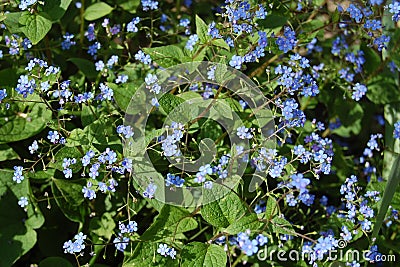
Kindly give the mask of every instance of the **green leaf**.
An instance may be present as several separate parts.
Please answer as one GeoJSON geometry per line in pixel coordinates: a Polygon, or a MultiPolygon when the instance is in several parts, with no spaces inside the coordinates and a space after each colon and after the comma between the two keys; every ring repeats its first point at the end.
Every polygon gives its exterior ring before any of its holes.
{"type": "Polygon", "coordinates": [[[89,21],[92,21],[98,19],[111,13],[113,9],[112,7],[107,4],[103,2],[99,2],[94,4],[93,4],[86,9],[84,13],[84,18],[89,21]]]}
{"type": "MultiPolygon", "coordinates": [[[[383,194],[382,200],[374,227],[373,231],[372,238],[377,237],[383,221],[386,215],[388,208],[392,201],[400,182],[400,156],[397,154],[391,156],[390,161],[392,162],[391,169],[387,182],[385,190],[383,194]]],[[[387,145],[390,149],[394,142],[393,137],[393,131],[389,131],[387,130],[386,134],[385,139],[388,139],[387,145]]],[[[394,109],[393,111],[398,118],[399,115],[399,109],[394,109]]],[[[385,159],[387,159],[388,153],[392,153],[389,151],[385,151],[385,159]]],[[[385,117],[389,115],[385,106],[385,117]]],[[[398,145],[397,149],[393,148],[393,151],[398,153],[398,145]]],[[[390,116],[390,121],[395,122],[391,119],[395,116],[390,116]]],[[[388,169],[388,165],[386,165],[384,168],[388,169]]],[[[384,179],[386,176],[384,173],[384,179]]],[[[384,162],[387,164],[388,162],[384,162]]]]}
{"type": "Polygon", "coordinates": [[[220,39],[214,39],[216,40],[212,40],[211,43],[212,45],[225,49],[229,51],[230,49],[229,45],[224,41],[226,40],[220,39]]]}
{"type": "Polygon", "coordinates": [[[108,86],[113,90],[114,96],[113,96],[117,104],[121,109],[121,110],[126,111],[127,107],[128,107],[131,100],[137,90],[141,84],[141,82],[130,82],[122,85],[118,85],[113,83],[108,83],[108,86]]]}
{"type": "Polygon", "coordinates": [[[268,14],[265,19],[261,20],[258,21],[258,24],[266,29],[272,29],[284,26],[287,22],[289,18],[288,16],[273,14],[275,13],[270,13],[272,14],[268,14]]]}
{"type": "Polygon", "coordinates": [[[138,7],[140,4],[140,0],[117,0],[117,4],[121,7],[126,11],[130,12],[131,13],[136,13],[136,11],[138,7]]]}
{"type": "Polygon", "coordinates": [[[47,18],[39,14],[28,14],[30,15],[25,15],[20,18],[20,23],[26,26],[22,27],[22,31],[26,36],[32,42],[33,46],[43,39],[50,30],[52,26],[52,22],[47,18]]]}
{"type": "Polygon", "coordinates": [[[98,73],[95,68],[95,67],[94,63],[86,59],[80,58],[70,58],[66,61],[70,61],[77,66],[80,71],[88,78],[90,79],[94,79],[97,77],[98,73]]]}
{"type": "Polygon", "coordinates": [[[21,25],[19,24],[19,20],[22,15],[28,13],[26,12],[11,12],[13,13],[9,13],[5,14],[6,18],[4,21],[4,23],[9,31],[11,32],[9,33],[18,33],[22,32],[21,25]]]}
{"type": "Polygon", "coordinates": [[[45,3],[43,7],[43,11],[47,13],[49,17],[53,22],[57,21],[63,17],[70,4],[73,0],[53,0],[49,1],[45,1],[45,3]]]}
{"type": "Polygon", "coordinates": [[[77,129],[72,130],[69,136],[65,145],[67,147],[74,147],[87,145],[91,144],[91,143],[88,138],[89,138],[87,131],[85,131],[79,128],[75,128],[77,129]]]}
{"type": "Polygon", "coordinates": [[[201,210],[201,215],[207,222],[216,227],[225,228],[227,227],[246,214],[247,209],[246,208],[238,196],[232,192],[231,192],[222,198],[210,203],[203,206],[201,210]]]}
{"type": "Polygon", "coordinates": [[[50,168],[45,171],[44,171],[28,172],[27,174],[30,179],[41,180],[46,180],[54,177],[54,175],[56,170],[54,169],[50,169],[50,168]]]}
{"type": "Polygon", "coordinates": [[[24,196],[29,198],[30,192],[30,187],[28,179],[24,179],[20,184],[16,185],[12,180],[13,172],[12,170],[0,170],[0,247],[2,248],[0,254],[0,266],[12,266],[15,261],[29,251],[36,244],[36,232],[32,229],[40,228],[44,222],[44,218],[40,210],[32,200],[28,200],[27,212],[17,204],[20,197],[24,196]]]}
{"type": "Polygon", "coordinates": [[[382,225],[382,223],[386,215],[388,208],[392,201],[393,197],[400,182],[400,156],[397,155],[394,163],[392,167],[390,175],[386,185],[385,191],[384,191],[382,200],[374,227],[373,231],[372,238],[377,237],[377,236],[382,225]]]}
{"type": "Polygon", "coordinates": [[[5,144],[1,144],[0,147],[0,161],[11,160],[19,158],[18,154],[9,146],[5,144]]]}
{"type": "Polygon", "coordinates": [[[39,267],[55,267],[53,266],[62,267],[73,267],[73,265],[67,260],[63,258],[59,257],[49,257],[43,260],[39,263],[39,267]]]}
{"type": "Polygon", "coordinates": [[[135,248],[132,255],[126,253],[125,256],[124,261],[122,265],[123,267],[150,266],[170,266],[168,267],[178,266],[178,262],[176,259],[174,260],[169,257],[164,257],[157,253],[158,244],[151,242],[140,242],[135,248]]]}
{"type": "Polygon", "coordinates": [[[391,77],[386,76],[382,75],[378,75],[380,76],[373,77],[370,82],[367,86],[368,90],[367,91],[367,96],[369,100],[376,104],[387,104],[400,101],[400,91],[397,85],[395,80],[391,77]]]}
{"type": "Polygon", "coordinates": [[[184,54],[181,48],[175,45],[166,45],[168,46],[164,46],[152,48],[143,48],[143,51],[148,54],[149,54],[152,60],[162,67],[166,68],[181,63],[183,58],[184,58],[184,54]]]}
{"type": "Polygon", "coordinates": [[[13,87],[16,85],[19,78],[19,77],[17,74],[17,73],[14,68],[7,68],[0,70],[0,79],[2,82],[2,87],[9,86],[9,87],[13,87]]]}
{"type": "Polygon", "coordinates": [[[104,213],[101,217],[101,218],[97,217],[93,218],[90,222],[90,223],[89,227],[91,232],[95,233],[96,235],[104,237],[109,240],[113,234],[113,231],[116,225],[110,213],[104,213]]]}
{"type": "MultiPolygon", "coordinates": [[[[13,171],[5,169],[0,171],[0,186],[4,191],[0,190],[0,196],[8,187],[18,200],[21,197],[28,197],[31,193],[30,183],[28,179],[24,179],[20,184],[16,185],[12,179],[13,175],[13,171]]],[[[27,212],[25,216],[25,225],[34,229],[40,228],[44,222],[44,218],[36,202],[32,201],[33,200],[28,200],[27,212]]]]}
{"type": "Polygon", "coordinates": [[[278,233],[291,235],[295,235],[296,232],[294,230],[292,226],[286,219],[277,216],[273,218],[271,222],[272,224],[272,228],[275,233],[278,233]]]}
{"type": "Polygon", "coordinates": [[[265,218],[269,220],[270,219],[271,219],[276,215],[278,214],[279,208],[277,205],[277,201],[272,197],[269,197],[266,204],[265,218]]]}
{"type": "Polygon", "coordinates": [[[83,183],[85,183],[84,179],[78,180],[79,184],[77,184],[76,180],[70,180],[70,181],[58,179],[53,179],[53,182],[51,184],[52,192],[56,202],[66,217],[72,221],[78,222],[82,222],[85,220],[85,216],[88,214],[88,210],[87,206],[83,202],[83,192],[82,194],[83,183]]]}
{"type": "Polygon", "coordinates": [[[186,101],[177,96],[167,93],[168,94],[164,94],[158,101],[160,105],[167,114],[171,113],[171,111],[172,111],[182,103],[186,101]]]}
{"type": "Polygon", "coordinates": [[[74,158],[77,160],[76,164],[71,165],[70,167],[73,171],[74,172],[78,171],[82,166],[80,161],[79,159],[83,156],[79,149],[75,147],[63,147],[55,154],[54,159],[57,161],[48,165],[50,166],[57,169],[61,171],[65,168],[62,167],[64,157],[65,158],[74,158]]]}
{"type": "Polygon", "coordinates": [[[255,213],[251,213],[251,214],[245,216],[235,221],[225,229],[222,231],[232,235],[234,235],[240,233],[238,232],[243,232],[248,229],[253,230],[258,230],[261,224],[258,219],[257,215],[255,213]]]}
{"type": "Polygon", "coordinates": [[[95,112],[94,109],[96,108],[92,107],[87,106],[89,105],[83,104],[85,105],[82,105],[81,117],[81,121],[83,126],[86,126],[94,122],[96,118],[95,114],[93,113],[95,112]]]}
{"type": "Polygon", "coordinates": [[[365,61],[364,68],[367,74],[373,73],[381,63],[381,61],[380,56],[376,53],[374,49],[372,49],[365,44],[363,43],[360,48],[364,53],[365,61]]]}
{"type": "Polygon", "coordinates": [[[82,193],[82,189],[85,184],[86,186],[86,180],[84,179],[75,180],[53,179],[52,181],[61,193],[64,199],[72,205],[77,206],[81,205],[84,200],[83,194],[82,193]]]}
{"type": "Polygon", "coordinates": [[[186,245],[183,249],[181,254],[182,258],[182,267],[207,267],[211,266],[216,267],[226,267],[227,258],[226,254],[223,248],[214,244],[206,244],[198,242],[193,242],[186,245]]]}
{"type": "Polygon", "coordinates": [[[198,36],[201,43],[207,43],[211,38],[208,34],[208,27],[206,23],[205,23],[197,14],[195,18],[196,28],[196,33],[198,36]]]}
{"type": "MultiPolygon", "coordinates": [[[[1,144],[23,140],[35,135],[42,131],[46,127],[46,123],[51,120],[51,111],[43,104],[39,103],[35,103],[29,106],[27,112],[22,112],[15,110],[11,110],[6,113],[0,114],[0,144],[1,144]]],[[[22,110],[26,109],[26,105],[20,104],[18,107],[22,110]]]]}
{"type": "Polygon", "coordinates": [[[396,160],[396,154],[400,154],[400,140],[394,137],[393,133],[394,131],[394,124],[398,121],[400,121],[400,103],[392,103],[384,106],[385,130],[385,146],[388,148],[384,150],[383,171],[382,175],[383,179],[387,181],[390,177],[391,169],[395,165],[393,165],[396,160]]]}
{"type": "Polygon", "coordinates": [[[153,240],[151,241],[159,240],[163,240],[169,238],[176,238],[177,235],[197,228],[197,220],[193,219],[190,213],[185,209],[169,205],[164,205],[159,214],[155,219],[154,223],[145,231],[141,237],[141,240],[153,240]]]}

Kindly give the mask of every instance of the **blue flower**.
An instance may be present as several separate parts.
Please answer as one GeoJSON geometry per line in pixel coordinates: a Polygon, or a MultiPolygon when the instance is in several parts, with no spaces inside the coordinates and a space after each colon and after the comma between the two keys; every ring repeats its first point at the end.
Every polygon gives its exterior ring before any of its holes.
{"type": "Polygon", "coordinates": [[[234,55],[230,61],[229,64],[230,66],[236,68],[236,69],[240,69],[243,62],[243,58],[240,56],[234,55]]]}
{"type": "Polygon", "coordinates": [[[63,246],[64,250],[64,253],[71,253],[69,254],[80,253],[85,247],[84,240],[88,237],[81,232],[74,236],[75,241],[69,240],[65,242],[63,246]]]}
{"type": "Polygon", "coordinates": [[[143,192],[143,196],[146,198],[150,198],[150,199],[154,197],[155,192],[157,188],[157,185],[156,185],[152,183],[150,183],[147,187],[145,191],[143,192]]]}
{"type": "Polygon", "coordinates": [[[20,4],[19,5],[19,9],[24,10],[29,9],[27,8],[31,6],[37,2],[37,0],[21,0],[20,4]]]}
{"type": "Polygon", "coordinates": [[[286,53],[294,48],[297,43],[297,38],[296,40],[295,32],[290,29],[290,27],[285,26],[283,36],[278,37],[277,41],[276,39],[276,43],[279,47],[279,49],[285,53],[286,53]]]}
{"type": "Polygon", "coordinates": [[[197,34],[192,34],[194,35],[189,36],[189,39],[184,47],[190,51],[193,51],[194,47],[194,45],[198,42],[199,38],[197,34]]]}
{"type": "Polygon", "coordinates": [[[92,200],[96,198],[96,193],[92,188],[91,190],[92,184],[93,183],[89,182],[88,181],[87,186],[85,186],[83,187],[82,192],[84,195],[84,197],[90,199],[88,200],[92,200]]]}
{"type": "Polygon", "coordinates": [[[96,38],[95,31],[95,27],[94,29],[95,24],[93,23],[92,23],[88,25],[88,28],[84,35],[86,36],[89,41],[94,41],[96,38]]]}
{"type": "Polygon", "coordinates": [[[358,23],[360,23],[361,19],[363,18],[363,14],[357,5],[351,4],[350,4],[347,10],[347,12],[349,12],[351,18],[356,19],[354,20],[358,23]]]}
{"type": "Polygon", "coordinates": [[[142,50],[139,50],[135,55],[135,59],[145,64],[146,65],[150,65],[152,61],[150,55],[145,54],[142,50]]]}
{"type": "Polygon", "coordinates": [[[18,205],[23,208],[25,208],[28,204],[28,198],[26,197],[20,197],[19,202],[18,200],[18,205]]]}
{"type": "Polygon", "coordinates": [[[248,256],[252,256],[254,254],[258,251],[258,246],[257,248],[258,243],[257,240],[253,240],[247,239],[241,247],[242,251],[248,256]]]}
{"type": "Polygon", "coordinates": [[[115,244],[116,249],[122,252],[124,252],[129,243],[130,239],[128,237],[124,237],[121,236],[117,237],[113,240],[114,246],[115,244]]]}
{"type": "Polygon", "coordinates": [[[303,174],[299,173],[298,174],[294,174],[290,177],[292,178],[291,185],[295,187],[299,190],[301,194],[308,191],[306,188],[309,183],[310,185],[310,180],[306,178],[303,178],[303,174]]]}
{"type": "Polygon", "coordinates": [[[64,40],[63,41],[61,44],[62,51],[63,50],[69,50],[71,47],[72,46],[76,45],[76,42],[72,40],[74,37],[74,35],[67,32],[65,35],[63,35],[64,40]]]}
{"type": "Polygon", "coordinates": [[[136,17],[132,19],[132,21],[127,24],[127,32],[138,32],[137,24],[140,22],[140,18],[138,17],[136,17]]]}
{"type": "Polygon", "coordinates": [[[32,144],[32,146],[31,144],[28,148],[30,152],[30,154],[34,154],[38,149],[38,145],[37,140],[34,140],[32,144]]]}
{"type": "Polygon", "coordinates": [[[394,125],[394,130],[393,132],[394,138],[400,139],[400,121],[397,121],[394,125]]]}
{"type": "Polygon", "coordinates": [[[56,131],[49,131],[48,134],[47,138],[54,144],[56,144],[58,141],[60,137],[58,132],[56,131]]]}
{"type": "Polygon", "coordinates": [[[101,60],[95,63],[96,71],[102,71],[104,69],[105,65],[103,61],[101,60]]]}
{"type": "Polygon", "coordinates": [[[142,8],[143,6],[143,11],[156,10],[158,9],[158,3],[157,1],[149,0],[141,0],[142,8]]]}
{"type": "Polygon", "coordinates": [[[367,91],[367,87],[365,85],[358,83],[357,82],[353,88],[352,99],[358,101],[365,95],[367,91]]]}

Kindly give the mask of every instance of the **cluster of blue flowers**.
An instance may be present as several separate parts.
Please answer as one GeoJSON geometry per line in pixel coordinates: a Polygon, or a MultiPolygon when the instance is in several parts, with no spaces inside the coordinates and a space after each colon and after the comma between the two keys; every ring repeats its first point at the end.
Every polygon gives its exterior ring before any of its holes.
{"type": "Polygon", "coordinates": [[[314,201],[315,196],[309,193],[308,189],[306,187],[310,184],[310,180],[307,178],[303,178],[303,174],[299,173],[298,174],[294,174],[290,176],[291,180],[290,182],[286,184],[286,187],[293,189],[294,189],[299,192],[298,196],[295,198],[294,194],[290,193],[286,194],[286,201],[288,205],[289,206],[296,206],[298,202],[298,201],[302,201],[305,205],[310,206],[314,201]]]}
{"type": "Polygon", "coordinates": [[[135,232],[137,231],[137,223],[134,221],[129,221],[126,225],[121,222],[119,222],[119,231],[118,235],[113,241],[114,244],[116,249],[122,252],[124,252],[130,241],[129,235],[130,236],[135,232]]]}
{"type": "Polygon", "coordinates": [[[61,48],[64,50],[68,50],[73,46],[77,44],[75,43],[77,42],[73,41],[74,35],[67,32],[65,35],[63,35],[64,40],[63,40],[61,44],[61,48]]]}
{"type": "Polygon", "coordinates": [[[343,196],[343,200],[345,203],[337,217],[344,218],[349,220],[355,224],[359,224],[363,231],[368,231],[372,229],[372,224],[371,220],[375,215],[374,210],[368,205],[376,202],[380,200],[379,192],[375,191],[368,191],[363,195],[358,195],[360,189],[357,185],[358,181],[357,176],[353,175],[346,179],[345,183],[341,187],[340,192],[343,196]]]}
{"type": "MultiPolygon", "coordinates": [[[[228,238],[229,245],[237,247],[239,249],[248,256],[251,256],[256,254],[258,250],[264,246],[268,243],[268,237],[262,234],[258,234],[254,239],[250,238],[251,234],[251,230],[246,230],[245,232],[241,232],[236,235],[238,236],[232,236],[228,238]]],[[[215,240],[215,243],[221,245],[225,244],[226,247],[227,245],[225,236],[222,236],[215,240]]]]}
{"type": "Polygon", "coordinates": [[[117,133],[123,135],[125,139],[131,138],[134,134],[134,133],[131,126],[127,125],[129,126],[120,125],[118,126],[117,127],[117,133]]]}
{"type": "Polygon", "coordinates": [[[279,47],[279,49],[285,53],[289,52],[291,50],[296,46],[297,42],[296,35],[295,37],[295,32],[288,27],[286,26],[284,29],[283,36],[278,37],[276,41],[276,43],[279,47]]]}
{"type": "Polygon", "coordinates": [[[281,85],[288,93],[293,94],[297,91],[300,91],[300,94],[306,96],[315,96],[319,94],[319,88],[317,84],[317,80],[320,76],[319,71],[323,69],[324,65],[323,63],[317,65],[311,66],[308,58],[299,55],[297,53],[290,56],[289,66],[282,65],[278,65],[275,69],[275,74],[277,74],[278,81],[278,85],[281,85]]]}
{"type": "Polygon", "coordinates": [[[13,181],[17,183],[21,183],[24,179],[23,172],[22,174],[23,170],[23,167],[21,166],[14,166],[14,168],[13,181]]]}
{"type": "Polygon", "coordinates": [[[72,178],[72,169],[70,167],[71,165],[76,164],[76,159],[74,158],[64,158],[62,163],[63,171],[65,178],[72,178]]]}
{"type": "Polygon", "coordinates": [[[275,102],[277,106],[281,108],[283,117],[280,119],[280,123],[278,126],[279,129],[283,130],[284,128],[303,127],[306,120],[305,114],[302,110],[298,108],[299,106],[295,99],[291,98],[287,98],[282,104],[281,99],[277,99],[275,102]]]}
{"type": "Polygon", "coordinates": [[[172,122],[170,127],[168,127],[168,132],[166,137],[162,136],[161,139],[161,148],[163,151],[164,155],[168,157],[173,156],[179,156],[180,152],[177,145],[183,137],[184,132],[183,125],[179,123],[173,122],[172,122]]]}
{"type": "Polygon", "coordinates": [[[400,139],[400,121],[397,121],[394,125],[394,129],[393,134],[395,138],[400,139]]]}
{"type": "Polygon", "coordinates": [[[23,208],[25,208],[28,204],[28,198],[23,196],[22,198],[21,196],[18,202],[18,205],[23,208]]]}
{"type": "Polygon", "coordinates": [[[172,247],[170,247],[166,244],[159,244],[159,246],[157,250],[157,254],[158,253],[161,255],[166,257],[169,256],[173,259],[175,259],[176,254],[176,250],[172,247]]]}
{"type": "Polygon", "coordinates": [[[85,244],[84,242],[87,237],[86,235],[85,235],[81,232],[78,233],[78,234],[74,236],[75,241],[70,240],[66,241],[63,246],[64,250],[64,253],[74,254],[77,253],[81,253],[85,248],[85,244]]]}

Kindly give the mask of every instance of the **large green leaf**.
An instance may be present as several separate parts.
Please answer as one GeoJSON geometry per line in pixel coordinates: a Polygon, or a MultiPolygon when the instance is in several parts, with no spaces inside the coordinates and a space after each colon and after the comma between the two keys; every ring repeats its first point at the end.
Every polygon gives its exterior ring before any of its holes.
{"type": "Polygon", "coordinates": [[[114,98],[117,104],[121,109],[121,110],[126,111],[127,108],[132,98],[139,87],[141,83],[142,82],[130,82],[125,84],[119,85],[112,83],[108,83],[108,86],[113,90],[114,94],[114,98]]]}
{"type": "Polygon", "coordinates": [[[208,27],[206,23],[197,15],[196,16],[195,20],[196,26],[196,33],[198,36],[201,43],[207,43],[211,38],[208,34],[208,27]]]}
{"type": "Polygon", "coordinates": [[[135,248],[132,255],[127,253],[125,255],[124,261],[122,265],[123,267],[146,266],[170,266],[168,267],[178,266],[178,262],[176,259],[174,260],[169,257],[164,257],[157,253],[158,244],[151,242],[140,242],[135,248]]]}
{"type": "Polygon", "coordinates": [[[168,46],[164,46],[152,48],[143,48],[143,51],[148,54],[149,54],[152,60],[162,67],[166,68],[181,63],[183,58],[184,58],[184,54],[181,48],[175,45],[166,45],[168,46]]]}
{"type": "Polygon", "coordinates": [[[94,63],[86,59],[80,58],[69,58],[68,61],[70,61],[78,67],[78,68],[87,78],[92,79],[96,78],[98,74],[98,73],[95,68],[94,63]]]}
{"type": "Polygon", "coordinates": [[[369,100],[376,104],[387,104],[395,102],[400,102],[400,91],[398,87],[394,78],[389,76],[380,75],[371,79],[371,80],[367,85],[368,89],[367,96],[369,100]]]}
{"type": "Polygon", "coordinates": [[[183,249],[181,254],[182,258],[182,262],[181,266],[184,267],[202,267],[200,266],[207,267],[211,266],[214,267],[225,267],[227,260],[226,254],[223,248],[214,244],[208,244],[197,242],[193,242],[186,245],[183,249]]]}
{"type": "Polygon", "coordinates": [[[0,147],[0,161],[10,160],[19,158],[18,154],[9,146],[5,144],[1,144],[0,147]]]}
{"type": "MultiPolygon", "coordinates": [[[[19,20],[20,25],[21,24],[25,26],[23,28],[22,26],[22,31],[29,39],[32,43],[34,45],[36,44],[43,39],[50,30],[52,26],[52,21],[47,18],[43,16],[40,14],[24,14],[19,20]]],[[[46,14],[42,14],[46,16],[48,15],[46,14]]]]}
{"type": "MultiPolygon", "coordinates": [[[[34,103],[28,107],[28,112],[21,112],[17,110],[12,110],[10,114],[0,114],[0,144],[1,144],[23,140],[35,135],[41,131],[46,127],[46,123],[51,119],[51,112],[44,104],[38,103],[34,103]]],[[[21,105],[20,111],[24,108],[22,104],[21,105]]]]}
{"type": "Polygon", "coordinates": [[[90,232],[92,232],[99,236],[106,238],[108,240],[110,239],[113,233],[114,229],[116,225],[110,213],[105,213],[100,217],[96,217],[91,219],[89,227],[90,228],[90,232]]]}
{"type": "Polygon", "coordinates": [[[112,7],[107,4],[103,2],[99,2],[94,4],[93,4],[86,9],[84,13],[84,18],[89,21],[92,21],[98,19],[111,13],[113,9],[112,7]]]}
{"type": "Polygon", "coordinates": [[[56,267],[54,266],[61,267],[73,267],[73,265],[67,260],[63,258],[59,257],[50,257],[46,258],[39,263],[39,267],[56,267]]]}
{"type": "Polygon", "coordinates": [[[125,10],[131,13],[136,13],[136,10],[140,4],[140,0],[117,0],[117,4],[125,10]]]}
{"type": "Polygon", "coordinates": [[[69,6],[72,1],[73,0],[52,0],[50,1],[45,1],[44,8],[43,6],[43,11],[47,13],[49,17],[53,22],[58,20],[62,18],[69,6]]]}
{"type": "Polygon", "coordinates": [[[26,12],[13,12],[5,14],[6,18],[4,21],[4,23],[9,31],[12,33],[17,33],[22,32],[21,25],[19,24],[19,20],[22,15],[28,13],[26,12]]]}
{"type": "Polygon", "coordinates": [[[186,101],[177,96],[167,93],[168,94],[164,94],[158,101],[163,110],[168,114],[172,111],[182,103],[186,101]]]}
{"type": "Polygon", "coordinates": [[[85,217],[88,213],[88,209],[84,201],[82,190],[83,186],[85,183],[85,179],[75,180],[69,180],[53,179],[51,186],[53,195],[57,204],[63,212],[66,217],[72,221],[79,222],[83,222],[85,217]]]}
{"type": "Polygon", "coordinates": [[[247,229],[254,230],[258,230],[261,224],[258,219],[257,214],[253,213],[250,214],[245,216],[235,221],[225,229],[222,231],[232,235],[234,235],[240,233],[238,232],[243,232],[247,230],[247,229]]]}
{"type": "Polygon", "coordinates": [[[34,229],[42,226],[44,222],[44,218],[41,213],[36,204],[29,201],[26,212],[18,204],[19,197],[29,197],[30,193],[30,188],[28,179],[25,179],[19,184],[12,182],[13,170],[0,170],[0,247],[2,248],[0,252],[0,266],[11,266],[19,258],[29,251],[36,244],[36,233],[34,229]]]}
{"type": "Polygon", "coordinates": [[[141,237],[141,240],[151,240],[153,241],[158,240],[162,240],[170,238],[175,238],[177,234],[183,233],[194,229],[197,227],[197,223],[195,219],[193,219],[190,213],[184,209],[177,207],[168,205],[164,205],[160,213],[156,218],[153,224],[145,231],[141,237]]]}
{"type": "Polygon", "coordinates": [[[385,132],[385,143],[388,148],[384,153],[384,161],[383,178],[387,181],[386,185],[377,217],[376,223],[375,223],[372,236],[377,237],[383,221],[386,215],[388,208],[392,201],[400,182],[400,151],[399,140],[394,138],[393,133],[394,127],[394,123],[400,120],[400,103],[396,103],[385,106],[385,114],[386,123],[385,132]]]}
{"type": "Polygon", "coordinates": [[[210,203],[203,206],[201,210],[201,214],[204,219],[212,225],[216,227],[221,227],[225,228],[227,227],[245,215],[247,210],[239,197],[232,192],[222,198],[210,203]]]}

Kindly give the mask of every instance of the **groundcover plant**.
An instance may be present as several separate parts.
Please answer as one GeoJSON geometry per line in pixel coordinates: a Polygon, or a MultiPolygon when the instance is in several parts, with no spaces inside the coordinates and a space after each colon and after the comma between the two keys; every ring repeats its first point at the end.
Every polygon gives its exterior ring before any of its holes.
{"type": "Polygon", "coordinates": [[[2,0],[0,7],[0,266],[281,266],[399,266],[400,152],[400,0],[339,1],[333,0],[286,0],[280,1],[198,0],[2,0]]]}

